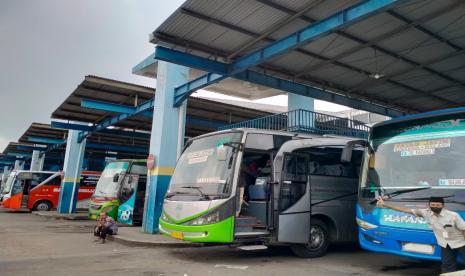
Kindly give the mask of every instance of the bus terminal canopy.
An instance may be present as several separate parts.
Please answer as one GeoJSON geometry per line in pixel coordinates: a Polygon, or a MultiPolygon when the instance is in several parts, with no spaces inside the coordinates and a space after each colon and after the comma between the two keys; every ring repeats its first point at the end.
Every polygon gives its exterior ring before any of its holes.
{"type": "Polygon", "coordinates": [[[333,1],[311,0],[291,1],[283,0],[187,0],[160,26],[151,34],[151,42],[157,44],[156,51],[148,59],[134,68],[134,72],[141,75],[150,75],[154,58],[195,68],[191,83],[175,88],[180,100],[199,88],[208,88],[233,96],[255,99],[286,92],[295,93],[352,107],[394,117],[409,113],[414,113],[464,105],[465,73],[465,0],[367,0],[363,1],[347,0],[333,1]]]}
{"type": "MultiPolygon", "coordinates": [[[[95,76],[87,76],[60,106],[52,114],[52,119],[60,120],[60,122],[52,121],[52,126],[67,128],[67,127],[76,128],[87,133],[89,137],[99,137],[104,133],[112,133],[121,136],[126,135],[140,137],[144,137],[149,140],[152,123],[155,89],[95,76]],[[79,126],[75,125],[77,121],[87,125],[79,126]]],[[[202,98],[190,97],[186,108],[186,136],[193,137],[213,131],[223,126],[269,115],[272,114],[265,110],[259,110],[232,104],[228,104],[202,98]]]]}
{"type": "MultiPolygon", "coordinates": [[[[86,145],[86,154],[90,154],[94,156],[106,155],[109,152],[117,154],[118,158],[145,158],[147,154],[149,146],[149,136],[127,136],[130,135],[121,132],[107,133],[103,132],[96,135],[89,136],[86,145]]],[[[32,144],[36,147],[45,147],[45,149],[41,151],[46,153],[46,157],[52,153],[61,155],[63,159],[66,146],[66,141],[68,133],[68,129],[60,129],[47,124],[33,123],[21,136],[19,139],[19,143],[26,144],[32,144]]],[[[28,152],[32,152],[31,148],[28,152]]]]}

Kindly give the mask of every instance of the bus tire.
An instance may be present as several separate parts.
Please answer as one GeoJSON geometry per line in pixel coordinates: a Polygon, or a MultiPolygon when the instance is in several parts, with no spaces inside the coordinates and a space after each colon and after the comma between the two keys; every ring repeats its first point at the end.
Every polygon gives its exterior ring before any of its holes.
{"type": "Polygon", "coordinates": [[[329,240],[330,236],[329,235],[328,226],[322,221],[318,219],[311,219],[310,241],[308,244],[291,246],[291,249],[296,256],[306,258],[315,258],[323,256],[326,254],[329,244],[329,240]]]}
{"type": "Polygon", "coordinates": [[[39,201],[34,204],[33,211],[50,211],[52,209],[52,205],[49,201],[41,200],[43,201],[39,201]]]}

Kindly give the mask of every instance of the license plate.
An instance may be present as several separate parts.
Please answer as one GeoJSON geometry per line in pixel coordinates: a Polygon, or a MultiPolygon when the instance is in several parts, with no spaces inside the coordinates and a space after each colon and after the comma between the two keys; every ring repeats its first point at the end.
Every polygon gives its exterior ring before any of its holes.
{"type": "Polygon", "coordinates": [[[409,243],[404,243],[402,246],[403,250],[406,251],[420,253],[429,254],[433,254],[434,252],[434,247],[431,245],[427,244],[409,243]]]}
{"type": "Polygon", "coordinates": [[[183,233],[181,232],[172,232],[171,235],[171,237],[178,239],[183,239],[183,233]]]}

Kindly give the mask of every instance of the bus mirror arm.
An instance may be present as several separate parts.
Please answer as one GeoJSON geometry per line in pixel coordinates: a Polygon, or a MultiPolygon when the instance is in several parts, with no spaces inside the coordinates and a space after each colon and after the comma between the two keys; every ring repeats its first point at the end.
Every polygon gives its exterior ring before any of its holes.
{"type": "Polygon", "coordinates": [[[346,143],[346,145],[343,150],[341,154],[341,162],[344,163],[349,163],[351,162],[353,149],[357,146],[367,147],[368,146],[368,142],[365,140],[354,140],[346,143]]]}

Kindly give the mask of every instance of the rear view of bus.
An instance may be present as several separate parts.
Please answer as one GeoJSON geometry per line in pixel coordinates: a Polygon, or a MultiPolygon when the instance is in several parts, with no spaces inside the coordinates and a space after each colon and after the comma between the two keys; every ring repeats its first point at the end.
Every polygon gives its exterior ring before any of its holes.
{"type": "Polygon", "coordinates": [[[370,148],[365,151],[363,166],[363,174],[360,181],[359,200],[357,208],[357,220],[359,227],[359,237],[361,246],[368,250],[395,254],[412,257],[434,260],[440,260],[440,249],[431,230],[423,219],[404,213],[376,207],[375,198],[379,196],[386,197],[385,202],[414,209],[428,207],[428,199],[432,196],[444,198],[446,206],[449,210],[456,211],[463,217],[465,216],[465,108],[440,111],[404,117],[385,122],[374,126],[370,139],[370,148]]]}

